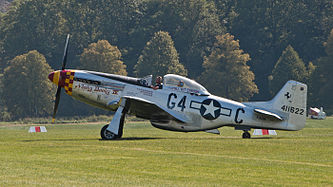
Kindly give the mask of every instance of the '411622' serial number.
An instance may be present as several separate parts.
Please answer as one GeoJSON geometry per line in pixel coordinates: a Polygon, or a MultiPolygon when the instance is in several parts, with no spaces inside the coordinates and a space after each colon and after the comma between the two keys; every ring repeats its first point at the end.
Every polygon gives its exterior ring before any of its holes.
{"type": "Polygon", "coordinates": [[[299,108],[291,106],[283,105],[281,108],[282,110],[287,112],[296,114],[303,115],[304,113],[304,109],[299,108]]]}

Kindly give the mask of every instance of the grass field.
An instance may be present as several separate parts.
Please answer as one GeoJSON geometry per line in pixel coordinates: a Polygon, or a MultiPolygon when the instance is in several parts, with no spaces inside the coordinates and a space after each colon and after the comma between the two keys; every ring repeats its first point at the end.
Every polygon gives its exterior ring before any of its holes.
{"type": "Polygon", "coordinates": [[[308,120],[306,128],[300,131],[295,132],[277,131],[278,136],[263,136],[246,139],[241,138],[241,131],[236,131],[232,128],[221,128],[221,136],[201,132],[195,133],[181,133],[165,131],[154,128],[147,123],[139,122],[126,122],[124,133],[124,139],[116,141],[100,141],[99,133],[103,124],[86,124],[46,125],[48,133],[28,133],[29,125],[20,125],[0,124],[0,186],[141,186],[280,186],[333,186],[333,117],[322,121],[308,120]]]}

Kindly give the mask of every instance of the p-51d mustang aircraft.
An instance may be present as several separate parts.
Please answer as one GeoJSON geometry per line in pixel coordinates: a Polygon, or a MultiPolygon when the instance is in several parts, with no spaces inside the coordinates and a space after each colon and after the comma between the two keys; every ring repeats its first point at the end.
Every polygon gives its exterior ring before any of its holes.
{"type": "Polygon", "coordinates": [[[248,131],[252,128],[261,129],[283,130],[296,131],[305,127],[306,111],[307,85],[294,81],[288,81],[272,100],[264,102],[252,102],[242,103],[223,98],[210,94],[204,87],[193,80],[178,75],[168,74],[163,77],[163,86],[159,89],[152,89],[151,84],[151,76],[143,78],[137,78],[84,70],[75,70],[65,69],[66,63],[69,39],[69,34],[66,41],[63,59],[62,70],[54,71],[49,74],[49,79],[58,86],[53,117],[54,121],[59,102],[61,88],[64,88],[66,93],[76,99],[91,105],[116,112],[110,124],[104,126],[101,130],[101,135],[102,139],[110,140],[114,139],[121,138],[123,133],[124,119],[126,114],[131,114],[141,118],[149,120],[154,127],[166,130],[186,132],[203,131],[220,134],[217,128],[225,126],[229,126],[233,127],[237,130],[244,130],[243,138],[250,138],[250,134],[248,131]]]}

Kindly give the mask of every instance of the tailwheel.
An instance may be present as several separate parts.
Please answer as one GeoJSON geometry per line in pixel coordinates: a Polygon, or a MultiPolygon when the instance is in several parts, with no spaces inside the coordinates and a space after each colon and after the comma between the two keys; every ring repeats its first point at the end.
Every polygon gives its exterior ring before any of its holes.
{"type": "Polygon", "coordinates": [[[244,131],[243,135],[242,133],[242,137],[243,139],[247,139],[251,138],[251,136],[249,132],[248,131],[244,131]]]}
{"type": "Polygon", "coordinates": [[[114,140],[120,138],[121,138],[122,134],[122,133],[118,135],[117,135],[114,133],[108,130],[107,129],[109,125],[109,124],[105,125],[101,130],[101,138],[104,140],[114,140]]]}

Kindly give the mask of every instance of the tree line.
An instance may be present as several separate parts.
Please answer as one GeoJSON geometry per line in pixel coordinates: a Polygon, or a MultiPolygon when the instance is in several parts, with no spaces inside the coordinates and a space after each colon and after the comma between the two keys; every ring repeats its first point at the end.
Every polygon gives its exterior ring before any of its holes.
{"type": "MultiPolygon", "coordinates": [[[[187,76],[203,84],[211,93],[241,101],[270,99],[282,86],[287,80],[292,79],[304,82],[309,85],[309,97],[308,102],[310,106],[324,106],[329,112],[333,113],[333,102],[330,94],[333,87],[330,79],[333,60],[333,2],[329,0],[298,1],[256,0],[252,1],[236,0],[189,0],[185,1],[171,0],[106,0],[100,1],[58,0],[23,0],[13,1],[8,11],[0,15],[0,119],[17,119],[27,117],[46,117],[52,110],[52,102],[55,90],[46,78],[49,71],[60,68],[65,38],[66,34],[71,33],[68,68],[86,69],[132,76],[159,75],[174,73],[187,76]]],[[[62,102],[67,104],[60,104],[59,115],[67,116],[100,114],[106,112],[92,108],[66,97],[62,97],[62,102]]]]}

